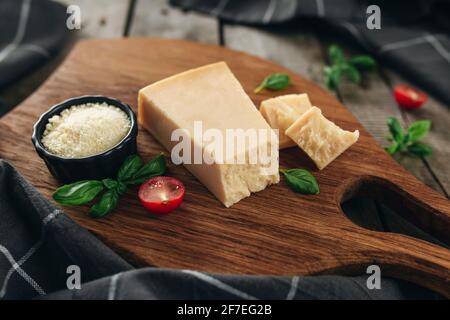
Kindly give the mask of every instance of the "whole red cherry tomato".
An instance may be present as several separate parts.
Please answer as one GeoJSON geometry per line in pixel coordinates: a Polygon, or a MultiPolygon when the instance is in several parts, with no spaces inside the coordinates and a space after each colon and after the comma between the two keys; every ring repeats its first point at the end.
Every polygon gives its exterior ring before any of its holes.
{"type": "Polygon", "coordinates": [[[400,106],[406,109],[416,109],[421,107],[427,99],[427,95],[419,90],[404,84],[400,84],[394,87],[394,95],[397,102],[400,106]]]}
{"type": "Polygon", "coordinates": [[[178,208],[183,200],[185,192],[185,188],[181,181],[171,177],[163,176],[159,176],[150,179],[141,185],[139,191],[138,196],[143,206],[151,212],[157,214],[166,214],[178,208]]]}

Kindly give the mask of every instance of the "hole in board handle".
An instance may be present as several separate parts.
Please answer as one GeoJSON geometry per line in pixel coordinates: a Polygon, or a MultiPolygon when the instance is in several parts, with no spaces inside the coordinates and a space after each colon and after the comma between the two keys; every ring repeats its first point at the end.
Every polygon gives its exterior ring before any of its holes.
{"type": "Polygon", "coordinates": [[[449,221],[443,221],[442,215],[430,206],[419,199],[413,197],[397,186],[389,181],[378,177],[370,176],[364,176],[348,182],[345,186],[345,190],[342,195],[340,201],[342,210],[347,217],[354,223],[366,229],[383,232],[390,232],[397,233],[409,236],[435,244],[448,249],[450,248],[450,239],[448,233],[445,231],[449,224],[449,221]]]}

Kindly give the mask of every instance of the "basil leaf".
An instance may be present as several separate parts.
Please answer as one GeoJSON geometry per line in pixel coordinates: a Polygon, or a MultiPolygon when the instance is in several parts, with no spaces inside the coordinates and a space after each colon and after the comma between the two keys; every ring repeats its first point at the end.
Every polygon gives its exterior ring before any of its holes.
{"type": "Polygon", "coordinates": [[[118,184],[119,183],[116,180],[112,179],[107,178],[109,179],[103,179],[102,182],[104,186],[108,189],[113,189],[117,188],[118,184]]]}
{"type": "Polygon", "coordinates": [[[324,69],[324,73],[325,83],[327,87],[331,90],[337,90],[337,89],[339,85],[341,74],[341,70],[339,66],[336,65],[331,67],[327,65],[324,69]]]}
{"type": "Polygon", "coordinates": [[[374,59],[371,57],[367,55],[359,55],[361,56],[356,56],[352,58],[348,61],[351,65],[358,69],[362,71],[368,70],[372,70],[376,67],[376,63],[374,59]]]}
{"type": "Polygon", "coordinates": [[[395,141],[399,144],[403,144],[404,140],[404,136],[403,129],[400,124],[398,120],[394,117],[389,117],[387,121],[387,125],[394,141],[395,141]]]}
{"type": "Polygon", "coordinates": [[[162,153],[145,165],[140,169],[128,180],[124,181],[127,184],[139,184],[147,180],[152,177],[156,176],[160,176],[164,174],[166,170],[166,166],[165,157],[162,153]]]}
{"type": "Polygon", "coordinates": [[[420,120],[411,124],[411,125],[408,129],[409,141],[414,142],[418,141],[419,140],[425,136],[429,131],[431,127],[431,121],[429,120],[420,120]]]}
{"type": "Polygon", "coordinates": [[[313,175],[306,170],[302,169],[291,169],[287,170],[281,170],[282,174],[285,176],[287,183],[293,191],[304,194],[319,194],[320,192],[318,184],[316,180],[313,175]]]}
{"type": "Polygon", "coordinates": [[[99,218],[104,216],[111,211],[116,207],[119,199],[119,197],[115,190],[110,190],[106,192],[105,192],[100,199],[96,204],[92,206],[89,212],[90,216],[95,218],[99,218]]]}
{"type": "Polygon", "coordinates": [[[143,163],[141,158],[136,154],[128,157],[127,158],[122,165],[117,175],[117,180],[120,181],[124,181],[130,179],[138,170],[142,168],[143,163]]]}
{"type": "Polygon", "coordinates": [[[341,65],[341,69],[342,73],[346,75],[352,82],[359,84],[361,80],[361,76],[359,71],[354,66],[345,63],[341,65]]]}
{"type": "Polygon", "coordinates": [[[284,73],[276,73],[266,77],[263,81],[253,92],[257,93],[264,89],[276,90],[280,90],[286,88],[290,83],[290,79],[288,75],[284,73]]]}
{"type": "Polygon", "coordinates": [[[400,145],[396,142],[394,141],[390,146],[385,148],[386,152],[391,155],[393,155],[399,151],[399,147],[400,145]]]}
{"type": "Polygon", "coordinates": [[[344,55],[342,50],[336,45],[331,45],[328,50],[328,54],[330,61],[334,64],[339,64],[343,62],[344,62],[344,55]]]}
{"type": "Polygon", "coordinates": [[[59,203],[63,205],[81,205],[91,201],[93,199],[104,189],[103,183],[101,181],[91,180],[85,180],[63,186],[57,189],[53,194],[53,199],[59,203]]]}
{"type": "Polygon", "coordinates": [[[424,157],[432,155],[432,147],[424,143],[416,142],[411,145],[407,147],[407,151],[412,154],[420,157],[424,157]]]}

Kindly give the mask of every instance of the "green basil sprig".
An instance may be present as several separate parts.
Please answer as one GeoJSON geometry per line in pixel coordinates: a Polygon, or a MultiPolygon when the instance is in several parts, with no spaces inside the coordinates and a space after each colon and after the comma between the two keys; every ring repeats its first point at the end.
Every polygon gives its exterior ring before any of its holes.
{"type": "Polygon", "coordinates": [[[286,179],[287,183],[292,190],[298,193],[307,194],[319,194],[320,192],[319,186],[314,176],[308,171],[304,169],[289,169],[287,170],[280,170],[286,179]]]}
{"type": "Polygon", "coordinates": [[[290,80],[289,76],[285,73],[275,73],[266,77],[256,89],[255,87],[254,93],[258,93],[264,89],[275,90],[280,90],[285,88],[290,84],[290,80]]]}
{"type": "Polygon", "coordinates": [[[432,152],[432,148],[427,144],[418,141],[425,137],[430,130],[432,124],[430,120],[420,120],[413,123],[406,129],[403,129],[398,120],[393,117],[387,119],[387,124],[390,134],[390,136],[386,139],[391,142],[391,145],[384,149],[391,155],[398,153],[405,153],[421,157],[431,156],[432,152]]]}
{"type": "Polygon", "coordinates": [[[331,65],[324,66],[324,77],[325,85],[331,90],[337,91],[342,77],[345,76],[351,81],[358,84],[360,83],[362,77],[361,72],[373,70],[376,66],[375,60],[371,57],[367,55],[363,55],[355,56],[347,60],[341,48],[336,45],[331,45],[328,49],[328,54],[331,65]]]}
{"type": "Polygon", "coordinates": [[[142,159],[137,155],[132,155],[127,158],[119,169],[116,179],[108,178],[101,181],[95,180],[86,180],[62,186],[53,193],[54,200],[63,205],[81,205],[89,203],[103,191],[106,189],[98,201],[91,207],[89,212],[90,216],[97,218],[102,217],[108,213],[115,209],[121,196],[126,193],[128,185],[140,184],[152,177],[163,175],[166,170],[166,163],[164,154],[160,154],[149,162],[144,165],[142,159]]]}

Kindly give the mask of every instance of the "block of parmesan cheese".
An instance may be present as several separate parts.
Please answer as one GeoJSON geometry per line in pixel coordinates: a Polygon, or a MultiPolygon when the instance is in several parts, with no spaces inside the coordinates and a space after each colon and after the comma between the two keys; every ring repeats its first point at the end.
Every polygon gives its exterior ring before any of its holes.
{"type": "Polygon", "coordinates": [[[278,130],[279,138],[279,148],[281,149],[296,146],[295,142],[285,134],[286,129],[290,127],[302,114],[312,107],[312,106],[307,94],[291,94],[287,95],[284,95],[262,101],[259,110],[271,127],[278,130]]]}
{"type": "Polygon", "coordinates": [[[194,158],[190,163],[183,162],[186,168],[201,182],[227,207],[232,205],[253,192],[261,191],[271,184],[279,183],[278,162],[278,141],[272,130],[257,109],[225,62],[219,62],[194,69],[175,75],[147,86],[139,91],[138,106],[138,118],[141,125],[146,129],[170,152],[180,141],[172,141],[171,136],[175,129],[182,129],[189,134],[190,143],[195,151],[201,154],[208,153],[213,159],[212,164],[208,164],[204,161],[196,162],[194,158]],[[245,155],[245,162],[233,162],[232,157],[227,152],[221,164],[218,154],[209,150],[208,146],[194,129],[200,121],[204,133],[211,129],[225,137],[224,145],[227,141],[226,130],[233,129],[246,131],[262,129],[273,134],[267,140],[259,142],[254,148],[247,144],[236,147],[234,158],[245,155]],[[270,154],[277,160],[270,165],[276,169],[263,174],[266,164],[249,160],[249,153],[267,149],[277,151],[270,154]]]}
{"type": "Polygon", "coordinates": [[[313,107],[306,112],[293,124],[284,132],[313,160],[319,169],[324,168],[358,140],[359,136],[359,131],[350,132],[342,129],[332,122],[324,117],[320,109],[316,107],[313,107]]]}

